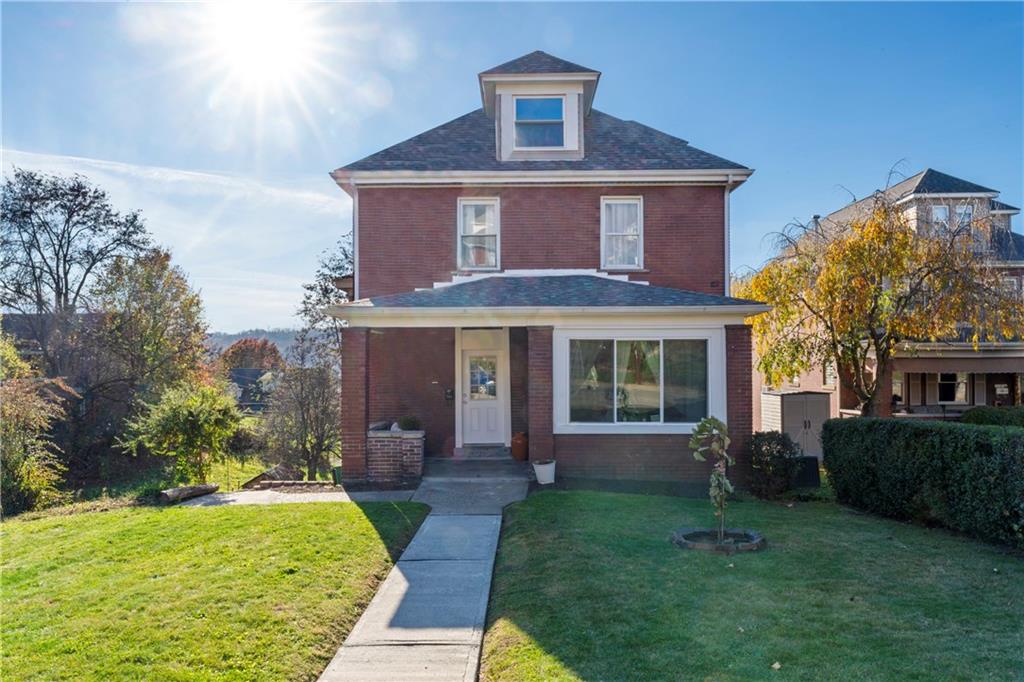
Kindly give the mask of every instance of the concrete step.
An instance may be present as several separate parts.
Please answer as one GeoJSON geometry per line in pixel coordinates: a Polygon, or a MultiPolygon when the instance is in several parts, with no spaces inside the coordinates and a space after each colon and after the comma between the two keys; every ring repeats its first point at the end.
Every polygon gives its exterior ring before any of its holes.
{"type": "Polygon", "coordinates": [[[461,449],[461,453],[456,455],[455,459],[466,460],[511,460],[511,452],[509,447],[501,445],[466,445],[461,449]]]}
{"type": "Polygon", "coordinates": [[[424,459],[424,479],[446,478],[451,479],[476,479],[483,478],[530,481],[534,478],[531,465],[527,462],[519,462],[510,458],[504,459],[464,459],[428,457],[424,459]]]}

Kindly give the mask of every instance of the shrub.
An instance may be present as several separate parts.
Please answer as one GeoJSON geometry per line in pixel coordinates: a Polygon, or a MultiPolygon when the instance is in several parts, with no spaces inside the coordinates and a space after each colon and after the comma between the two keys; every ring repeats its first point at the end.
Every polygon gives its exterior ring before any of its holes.
{"type": "Polygon", "coordinates": [[[267,435],[259,417],[247,416],[241,419],[236,430],[227,443],[229,452],[237,458],[243,460],[264,453],[268,447],[267,435]]]}
{"type": "Polygon", "coordinates": [[[956,423],[920,422],[897,419],[857,418],[827,421],[822,432],[825,469],[838,501],[871,512],[899,519],[933,522],[980,538],[1003,542],[1024,548],[1024,431],[1013,428],[956,423]]]}
{"type": "Polygon", "coordinates": [[[235,400],[222,384],[193,384],[185,382],[167,390],[155,404],[144,406],[142,414],[128,423],[128,438],[120,444],[134,453],[143,445],[157,455],[176,457],[177,476],[181,480],[205,483],[213,461],[221,461],[227,456],[229,440],[236,430],[241,419],[235,400]]]}
{"type": "Polygon", "coordinates": [[[1024,427],[1024,406],[1005,407],[979,406],[966,411],[960,420],[964,423],[988,425],[998,425],[1024,427]]]}
{"type": "Polygon", "coordinates": [[[414,416],[403,416],[398,419],[397,423],[400,429],[407,431],[418,431],[422,428],[420,419],[414,416]]]}
{"type": "Polygon", "coordinates": [[[64,410],[61,402],[47,392],[46,382],[28,378],[9,378],[0,382],[0,513],[6,516],[34,509],[40,509],[61,502],[64,496],[58,489],[64,469],[57,458],[57,450],[47,434],[55,420],[63,416],[64,410]]]}
{"type": "Polygon", "coordinates": [[[753,433],[751,443],[751,453],[752,471],[750,483],[751,491],[760,498],[773,498],[790,489],[796,476],[802,465],[802,451],[799,445],[793,442],[789,434],[773,431],[753,433]]]}

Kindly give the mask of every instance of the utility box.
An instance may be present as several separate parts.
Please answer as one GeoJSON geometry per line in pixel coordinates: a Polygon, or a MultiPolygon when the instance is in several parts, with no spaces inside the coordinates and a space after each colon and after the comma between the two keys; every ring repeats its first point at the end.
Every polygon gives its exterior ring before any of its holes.
{"type": "Polygon", "coordinates": [[[780,431],[788,434],[794,442],[801,446],[805,455],[822,459],[821,432],[823,423],[830,418],[830,394],[825,392],[803,391],[770,391],[761,394],[761,408],[762,428],[766,431],[780,431]]]}

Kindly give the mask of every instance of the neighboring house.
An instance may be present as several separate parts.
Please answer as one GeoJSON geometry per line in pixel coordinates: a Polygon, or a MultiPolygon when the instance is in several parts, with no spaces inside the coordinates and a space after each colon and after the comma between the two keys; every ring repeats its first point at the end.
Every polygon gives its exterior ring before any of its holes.
{"type": "Polygon", "coordinates": [[[258,368],[230,368],[228,372],[228,378],[239,406],[243,411],[261,413],[266,409],[269,396],[272,391],[272,387],[275,377],[275,371],[258,368]]]}
{"type": "MultiPolygon", "coordinates": [[[[954,418],[974,405],[1019,405],[1024,384],[1024,338],[1020,337],[997,343],[982,343],[976,351],[965,331],[961,338],[934,343],[906,343],[900,349],[893,360],[891,376],[881,382],[881,414],[927,418],[954,418]]],[[[942,230],[959,225],[970,225],[978,258],[985,258],[1002,271],[1005,286],[1024,297],[1024,235],[1012,231],[1011,218],[1021,210],[998,201],[999,192],[931,169],[927,169],[887,189],[885,193],[902,207],[911,226],[920,231],[942,230]]],[[[801,375],[770,392],[766,387],[762,393],[816,392],[828,394],[830,417],[856,413],[856,397],[838,381],[835,367],[830,366],[801,375]]],[[[870,209],[873,199],[869,197],[851,204],[821,219],[824,224],[845,222],[870,209]]],[[[778,421],[774,411],[775,400],[765,401],[760,394],[754,398],[757,428],[778,421]]]]}
{"type": "Polygon", "coordinates": [[[743,319],[766,309],[762,304],[729,297],[729,194],[749,177],[753,170],[693,147],[683,139],[593,109],[600,73],[538,51],[478,74],[483,107],[331,173],[354,201],[355,300],[332,311],[349,323],[343,334],[343,463],[346,479],[367,477],[367,425],[411,414],[423,422],[427,455],[469,457],[477,445],[508,445],[514,433],[528,432],[530,460],[557,459],[559,476],[668,481],[705,481],[707,468],[693,460],[686,443],[694,423],[711,414],[728,422],[742,472],[752,423],[751,331],[743,319]]]}

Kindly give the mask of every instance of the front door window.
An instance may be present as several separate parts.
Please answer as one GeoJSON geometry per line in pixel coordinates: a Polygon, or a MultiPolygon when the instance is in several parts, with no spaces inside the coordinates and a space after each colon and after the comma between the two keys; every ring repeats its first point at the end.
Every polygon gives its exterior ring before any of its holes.
{"type": "Polygon", "coordinates": [[[469,356],[469,376],[470,380],[469,393],[470,400],[497,400],[497,360],[495,356],[469,356]]]}

